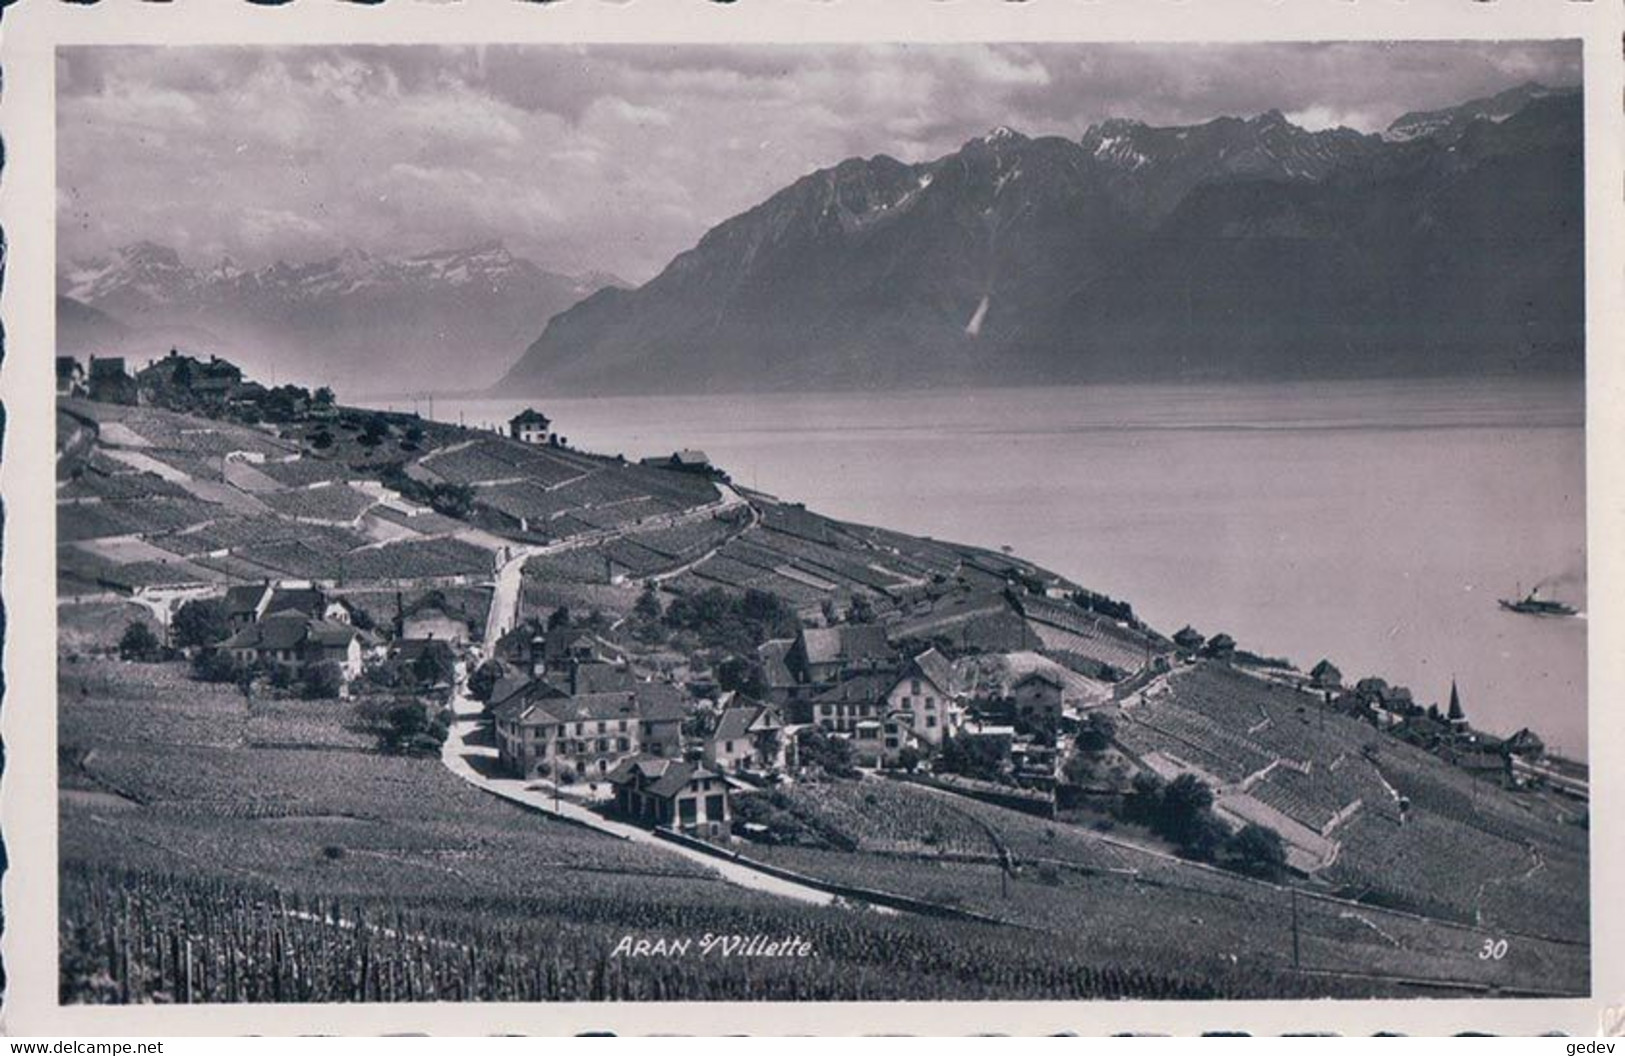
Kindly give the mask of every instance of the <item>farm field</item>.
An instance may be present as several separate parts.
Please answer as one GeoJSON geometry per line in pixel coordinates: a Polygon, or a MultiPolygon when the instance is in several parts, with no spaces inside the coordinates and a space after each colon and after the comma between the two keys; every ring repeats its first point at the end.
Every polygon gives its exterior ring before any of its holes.
{"type": "Polygon", "coordinates": [[[1590,928],[1585,908],[1587,832],[1573,823],[1572,810],[1537,796],[1511,792],[1446,765],[1426,753],[1348,717],[1325,709],[1312,696],[1250,677],[1222,665],[1203,663],[1172,676],[1168,694],[1131,710],[1118,739],[1143,750],[1160,749],[1201,766],[1230,782],[1284,759],[1249,793],[1315,830],[1329,823],[1337,812],[1358,806],[1330,835],[1340,844],[1336,860],[1319,879],[1363,900],[1471,924],[1483,924],[1568,941],[1584,941],[1590,928]],[[1411,806],[1402,825],[1395,795],[1404,795],[1411,806]]]}
{"type": "Polygon", "coordinates": [[[470,788],[432,761],[358,751],[256,747],[253,739],[268,719],[308,738],[323,716],[316,708],[251,710],[235,690],[188,684],[178,666],[80,662],[61,688],[64,797],[60,806],[62,997],[65,1001],[736,999],[1211,997],[1298,991],[1298,984],[1221,972],[1169,972],[1080,943],[1035,944],[1021,931],[835,908],[808,909],[730,887],[683,859],[544,819],[470,788]],[[611,961],[607,952],[628,932],[802,934],[819,954],[806,962],[611,961]]]}
{"type": "MultiPolygon", "coordinates": [[[[1293,973],[1292,891],[1175,860],[1078,829],[967,800],[967,814],[989,824],[1012,855],[1015,871],[1003,876],[997,863],[957,861],[934,854],[743,845],[746,856],[832,882],[908,896],[981,913],[1058,936],[1088,933],[1093,948],[1172,972],[1181,962],[1222,977],[1230,970],[1267,976],[1293,973]]],[[[1493,927],[1455,927],[1365,905],[1353,906],[1303,893],[1297,899],[1299,967],[1317,973],[1346,973],[1545,992],[1578,992],[1586,989],[1590,955],[1584,943],[1522,936],[1509,940],[1507,957],[1495,962],[1477,957],[1484,943],[1504,936],[1493,927]]],[[[873,780],[855,785],[866,791],[873,780]]]]}

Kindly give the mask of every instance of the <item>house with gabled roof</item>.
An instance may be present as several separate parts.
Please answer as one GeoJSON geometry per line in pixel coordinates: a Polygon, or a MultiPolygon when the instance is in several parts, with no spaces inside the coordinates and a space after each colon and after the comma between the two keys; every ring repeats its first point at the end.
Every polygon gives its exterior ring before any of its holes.
{"type": "Polygon", "coordinates": [[[935,745],[960,725],[963,715],[961,699],[956,691],[952,664],[934,648],[930,648],[909,660],[886,696],[887,715],[903,714],[919,739],[935,745]]]}
{"type": "Polygon", "coordinates": [[[675,759],[641,757],[624,760],[607,777],[614,789],[616,811],[624,817],[658,827],[709,838],[728,836],[731,815],[728,780],[722,775],[700,765],[675,759]]]}
{"type": "Polygon", "coordinates": [[[772,768],[781,765],[783,752],[783,723],[774,709],[762,705],[747,703],[724,709],[718,718],[716,727],[703,743],[702,752],[706,765],[716,770],[725,771],[749,768],[772,768]]]}
{"type": "Polygon", "coordinates": [[[552,441],[551,421],[542,413],[532,408],[527,408],[509,420],[509,428],[510,436],[525,443],[545,445],[552,441]]]}
{"type": "Polygon", "coordinates": [[[893,685],[892,676],[884,674],[863,674],[843,681],[793,706],[792,714],[798,724],[816,724],[828,732],[842,734],[854,733],[858,722],[883,718],[887,709],[887,696],[893,685]]]}
{"type": "Polygon", "coordinates": [[[642,754],[673,758],[681,755],[681,724],[689,709],[682,691],[664,682],[636,682],[631,688],[613,691],[577,693],[548,680],[534,678],[523,681],[503,679],[493,692],[490,704],[497,736],[500,764],[509,771],[525,777],[569,775],[580,778],[602,778],[622,759],[642,754]]]}
{"type": "Polygon", "coordinates": [[[885,628],[877,624],[843,624],[824,628],[803,628],[784,657],[785,664],[798,681],[807,684],[828,684],[853,675],[897,670],[898,656],[888,641],[885,628]]]}
{"type": "Polygon", "coordinates": [[[217,647],[242,662],[280,668],[295,674],[310,665],[330,662],[337,664],[346,683],[358,676],[363,668],[361,633],[349,625],[314,619],[290,612],[265,617],[240,629],[217,647]]]}
{"type": "Polygon", "coordinates": [[[760,666],[767,699],[773,703],[783,706],[807,695],[807,686],[798,681],[785,660],[795,644],[794,639],[774,639],[763,643],[757,650],[757,658],[760,666]]]}
{"type": "Polygon", "coordinates": [[[1063,714],[1065,682],[1051,670],[1035,669],[1014,682],[1010,688],[1011,710],[1015,719],[1030,722],[1036,721],[1046,723],[1052,728],[1058,728],[1063,714]]]}
{"type": "Polygon", "coordinates": [[[264,613],[274,590],[267,584],[233,586],[227,589],[224,600],[229,625],[234,632],[258,621],[264,613]]]}

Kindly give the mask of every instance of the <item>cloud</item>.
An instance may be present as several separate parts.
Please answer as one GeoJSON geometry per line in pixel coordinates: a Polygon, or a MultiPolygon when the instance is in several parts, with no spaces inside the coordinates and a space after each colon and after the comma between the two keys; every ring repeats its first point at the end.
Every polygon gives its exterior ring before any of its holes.
{"type": "Polygon", "coordinates": [[[1581,53],[1574,42],[1427,42],[1252,45],[985,45],[537,46],[69,47],[58,51],[59,243],[67,256],[92,256],[139,237],[167,243],[200,265],[225,252],[246,264],[313,258],[349,246],[381,254],[420,252],[499,238],[548,267],[570,272],[600,269],[646,279],[720,220],[750,207],[802,175],[854,155],[927,161],[1002,123],[1033,134],[1079,135],[1091,123],[1118,115],[1171,125],[1279,109],[1308,125],[1379,129],[1404,111],[1444,106],[1530,80],[1577,84],[1581,53]]]}

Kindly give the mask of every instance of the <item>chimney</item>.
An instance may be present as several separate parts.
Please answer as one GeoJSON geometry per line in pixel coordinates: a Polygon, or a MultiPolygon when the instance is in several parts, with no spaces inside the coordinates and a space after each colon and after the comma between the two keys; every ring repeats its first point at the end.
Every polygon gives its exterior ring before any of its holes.
{"type": "Polygon", "coordinates": [[[545,671],[545,639],[539,635],[533,637],[530,642],[530,652],[531,674],[533,678],[541,678],[545,671]]]}

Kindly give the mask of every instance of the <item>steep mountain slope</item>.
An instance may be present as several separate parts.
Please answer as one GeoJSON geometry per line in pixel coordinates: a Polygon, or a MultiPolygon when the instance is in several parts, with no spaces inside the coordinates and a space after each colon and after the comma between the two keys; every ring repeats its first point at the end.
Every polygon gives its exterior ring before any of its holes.
{"type": "Polygon", "coordinates": [[[229,356],[265,373],[343,383],[350,389],[473,388],[492,379],[549,317],[614,279],[606,276],[574,278],[549,272],[495,243],[396,260],[352,250],[322,261],[243,270],[228,259],[208,269],[189,268],[171,248],[141,241],[102,259],[71,264],[58,276],[58,294],[123,323],[128,331],[122,339],[104,333],[92,351],[153,358],[167,341],[229,356]]]}
{"type": "Polygon", "coordinates": [[[557,392],[734,391],[1201,377],[1234,378],[1579,370],[1582,358],[1581,138],[1579,93],[1530,87],[1435,114],[1407,115],[1386,138],[1340,129],[1309,133],[1275,113],[1172,129],[1116,120],[1093,127],[1078,141],[997,130],[936,161],[909,166],[886,156],[850,160],[803,178],[760,205],[715,227],[642,289],[604,291],[556,317],[503,382],[503,389],[557,392]]]}

